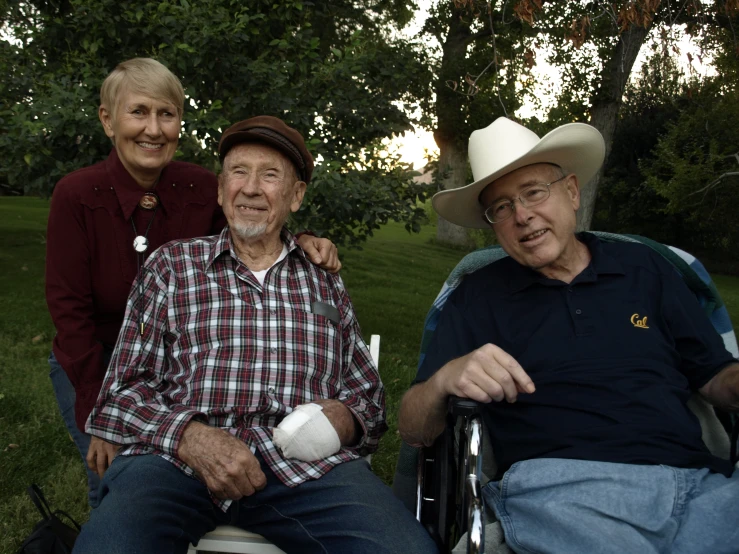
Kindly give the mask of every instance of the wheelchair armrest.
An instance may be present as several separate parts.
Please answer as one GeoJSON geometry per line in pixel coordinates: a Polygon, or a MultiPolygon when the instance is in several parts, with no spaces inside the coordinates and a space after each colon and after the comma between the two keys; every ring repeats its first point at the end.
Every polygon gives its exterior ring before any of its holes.
{"type": "Polygon", "coordinates": [[[473,400],[456,396],[450,396],[448,400],[447,409],[447,413],[456,418],[461,417],[468,417],[479,413],[479,403],[473,400]]]}

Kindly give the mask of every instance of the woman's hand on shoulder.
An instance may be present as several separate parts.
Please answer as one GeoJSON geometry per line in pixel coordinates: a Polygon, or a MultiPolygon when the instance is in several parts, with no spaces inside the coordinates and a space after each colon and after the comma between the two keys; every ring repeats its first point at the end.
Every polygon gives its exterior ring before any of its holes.
{"type": "Polygon", "coordinates": [[[322,238],[307,234],[302,234],[297,238],[297,242],[304,251],[309,259],[315,264],[331,273],[338,273],[342,266],[338,256],[338,251],[336,245],[328,239],[322,238]]]}

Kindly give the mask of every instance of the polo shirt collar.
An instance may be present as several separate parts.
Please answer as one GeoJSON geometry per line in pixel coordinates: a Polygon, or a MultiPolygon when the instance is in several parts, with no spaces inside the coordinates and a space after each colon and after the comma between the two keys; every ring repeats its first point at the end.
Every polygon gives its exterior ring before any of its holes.
{"type": "MultiPolygon", "coordinates": [[[[625,271],[621,263],[616,259],[603,251],[602,243],[598,237],[592,233],[582,232],[576,234],[576,238],[587,246],[591,255],[591,260],[587,267],[574,279],[573,283],[596,281],[598,276],[610,274],[624,275],[625,271]]],[[[541,284],[548,286],[559,282],[548,278],[538,272],[522,265],[514,262],[507,281],[510,293],[519,292],[535,284],[541,284]]]]}
{"type": "MultiPolygon", "coordinates": [[[[143,190],[126,169],[117,154],[117,150],[114,147],[105,162],[106,170],[115,193],[124,215],[125,220],[129,220],[134,212],[144,194],[149,191],[143,190]]],[[[159,210],[166,212],[168,207],[178,202],[176,190],[171,185],[171,175],[170,163],[162,171],[158,183],[151,192],[156,193],[159,199],[159,210]]]]}
{"type": "Polygon", "coordinates": [[[590,251],[591,255],[591,261],[587,268],[576,278],[576,281],[586,281],[590,280],[595,281],[598,275],[625,275],[625,271],[621,262],[603,250],[603,243],[596,235],[586,232],[581,232],[576,235],[578,239],[586,245],[590,251]],[[581,279],[581,276],[585,277],[586,272],[590,272],[592,279],[585,278],[581,279]]]}
{"type": "MultiPolygon", "coordinates": [[[[220,233],[211,251],[207,261],[206,268],[208,268],[223,254],[227,253],[231,255],[232,249],[232,245],[229,226],[227,225],[220,233]]],[[[305,259],[307,259],[303,250],[297,247],[297,243],[292,233],[285,227],[283,227],[280,234],[281,241],[286,245],[289,256],[293,253],[305,259]]],[[[237,258],[234,250],[233,259],[236,260],[237,258]]]]}

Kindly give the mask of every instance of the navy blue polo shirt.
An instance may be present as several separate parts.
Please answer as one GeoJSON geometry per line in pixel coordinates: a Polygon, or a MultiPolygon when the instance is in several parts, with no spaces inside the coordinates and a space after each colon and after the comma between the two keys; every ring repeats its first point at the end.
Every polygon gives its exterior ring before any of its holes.
{"type": "Polygon", "coordinates": [[[491,342],[512,355],[535,382],[536,393],[519,395],[516,403],[494,402],[486,405],[484,416],[501,474],[517,461],[544,457],[640,464],[661,464],[689,468],[706,467],[729,476],[733,470],[729,461],[712,456],[702,442],[700,423],[686,405],[691,393],[702,386],[727,365],[735,361],[679,274],[665,259],[642,244],[604,243],[590,233],[577,235],[590,249],[592,261],[570,284],[550,279],[506,257],[466,277],[447,301],[416,381],[425,381],[447,362],[491,342]]]}

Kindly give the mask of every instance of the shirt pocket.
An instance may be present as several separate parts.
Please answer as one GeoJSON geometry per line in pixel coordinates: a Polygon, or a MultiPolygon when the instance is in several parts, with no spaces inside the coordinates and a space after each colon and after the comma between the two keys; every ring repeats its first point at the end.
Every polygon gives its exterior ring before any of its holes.
{"type": "Polygon", "coordinates": [[[281,321],[284,331],[277,347],[275,364],[270,364],[274,379],[278,384],[277,390],[282,392],[284,402],[295,405],[311,399],[331,398],[336,396],[341,389],[342,344],[341,328],[327,317],[302,310],[288,308],[283,306],[281,321]]]}

